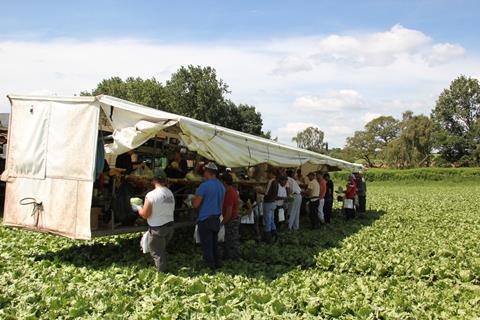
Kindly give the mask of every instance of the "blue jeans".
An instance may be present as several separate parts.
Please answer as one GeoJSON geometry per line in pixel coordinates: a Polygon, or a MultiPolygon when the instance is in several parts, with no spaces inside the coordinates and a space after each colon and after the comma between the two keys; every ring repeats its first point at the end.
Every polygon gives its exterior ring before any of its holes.
{"type": "Polygon", "coordinates": [[[220,227],[220,223],[219,216],[215,215],[216,216],[211,216],[204,220],[198,222],[198,228],[203,255],[204,261],[211,269],[215,269],[220,267],[220,259],[218,251],[218,234],[220,227]]]}
{"type": "Polygon", "coordinates": [[[274,216],[275,210],[277,206],[275,202],[271,202],[267,203],[263,202],[263,215],[264,227],[264,231],[267,232],[275,231],[276,229],[274,216]]]}

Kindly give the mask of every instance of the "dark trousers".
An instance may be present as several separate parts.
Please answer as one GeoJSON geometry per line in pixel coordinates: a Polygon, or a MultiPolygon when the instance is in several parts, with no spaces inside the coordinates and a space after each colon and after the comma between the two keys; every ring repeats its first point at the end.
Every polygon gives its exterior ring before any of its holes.
{"type": "Polygon", "coordinates": [[[319,220],[318,214],[319,200],[315,201],[310,201],[309,204],[309,216],[312,229],[313,228],[318,228],[320,223],[319,220]]]}
{"type": "Polygon", "coordinates": [[[333,197],[328,197],[325,199],[324,210],[323,208],[324,214],[324,218],[326,223],[330,223],[331,219],[333,204],[333,197]]]}
{"type": "Polygon", "coordinates": [[[367,212],[366,211],[366,196],[364,195],[360,195],[358,196],[359,200],[359,203],[358,212],[363,213],[367,212]]]}
{"type": "Polygon", "coordinates": [[[215,269],[220,267],[220,260],[218,248],[218,234],[220,227],[220,223],[219,216],[215,215],[216,216],[211,216],[204,220],[198,222],[198,228],[200,239],[200,243],[202,248],[204,261],[211,269],[215,269]]]}
{"type": "Polygon", "coordinates": [[[223,259],[228,260],[236,260],[240,259],[240,235],[239,231],[240,225],[240,219],[238,218],[233,220],[228,221],[225,225],[225,240],[223,246],[223,259]]]}
{"type": "Polygon", "coordinates": [[[174,232],[173,223],[169,223],[163,226],[153,227],[149,227],[150,238],[149,239],[148,246],[152,257],[155,263],[156,267],[159,272],[165,272],[167,265],[167,253],[166,248],[168,241],[170,241],[173,236],[174,232]]]}
{"type": "Polygon", "coordinates": [[[345,215],[346,220],[351,219],[355,218],[355,209],[350,209],[346,208],[344,209],[345,215]]]}

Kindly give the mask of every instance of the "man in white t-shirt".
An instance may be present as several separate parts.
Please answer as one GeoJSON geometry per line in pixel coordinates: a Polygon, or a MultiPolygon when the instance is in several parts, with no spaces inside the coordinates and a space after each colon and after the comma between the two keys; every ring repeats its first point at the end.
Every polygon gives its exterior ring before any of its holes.
{"type": "Polygon", "coordinates": [[[168,242],[172,237],[174,232],[173,223],[174,219],[175,199],[173,193],[166,187],[167,177],[164,171],[156,168],[154,177],[151,182],[155,189],[146,194],[144,206],[138,212],[141,217],[147,220],[149,227],[149,231],[150,235],[148,243],[148,247],[151,255],[159,272],[164,272],[166,269],[167,257],[166,246],[168,242]]]}
{"type": "Polygon", "coordinates": [[[309,200],[309,215],[312,229],[320,228],[319,227],[318,209],[319,205],[320,186],[315,176],[315,172],[311,172],[308,174],[309,182],[305,193],[309,200]]]}

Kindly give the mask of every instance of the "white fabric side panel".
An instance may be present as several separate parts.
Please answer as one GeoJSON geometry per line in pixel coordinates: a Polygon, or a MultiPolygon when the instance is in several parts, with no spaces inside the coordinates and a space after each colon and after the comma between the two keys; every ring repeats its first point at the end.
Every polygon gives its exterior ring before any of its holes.
{"type": "Polygon", "coordinates": [[[12,100],[11,118],[10,122],[9,149],[7,162],[8,164],[8,175],[15,177],[26,177],[42,179],[45,178],[46,168],[46,154],[50,107],[50,101],[44,101],[12,100]]]}
{"type": "Polygon", "coordinates": [[[78,181],[77,192],[77,199],[75,228],[75,239],[91,239],[91,211],[93,188],[93,182],[83,181],[78,181]]]}
{"type": "Polygon", "coordinates": [[[105,146],[106,153],[113,154],[121,154],[140,146],[150,139],[154,137],[157,133],[166,128],[175,125],[178,121],[168,118],[160,119],[117,108],[102,104],[102,109],[111,123],[112,127],[114,130],[113,134],[114,142],[105,146]]]}
{"type": "Polygon", "coordinates": [[[77,239],[89,239],[91,235],[90,232],[90,210],[91,202],[92,182],[47,178],[43,180],[24,178],[12,178],[7,182],[5,207],[3,224],[12,226],[23,227],[30,229],[53,233],[77,239]],[[33,214],[33,205],[21,205],[20,201],[25,198],[33,198],[38,202],[42,202],[43,209],[38,216],[38,225],[33,214]]]}
{"type": "Polygon", "coordinates": [[[92,180],[94,173],[95,158],[98,129],[99,108],[97,102],[92,103],[86,102],[76,103],[75,102],[51,102],[50,123],[48,133],[47,162],[46,176],[51,178],[58,177],[81,180],[92,180]]]}

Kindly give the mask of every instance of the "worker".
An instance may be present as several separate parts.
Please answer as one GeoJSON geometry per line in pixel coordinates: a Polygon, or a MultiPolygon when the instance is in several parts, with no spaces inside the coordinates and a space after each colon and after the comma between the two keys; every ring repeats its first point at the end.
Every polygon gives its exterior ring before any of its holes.
{"type": "Polygon", "coordinates": [[[278,188],[276,204],[276,221],[278,222],[277,226],[280,227],[282,226],[285,219],[286,212],[287,210],[286,201],[288,198],[287,183],[288,181],[287,176],[282,173],[280,173],[284,171],[279,171],[279,175],[277,177],[278,184],[278,188]]]}
{"type": "Polygon", "coordinates": [[[165,173],[161,168],[156,169],[152,180],[153,190],[148,193],[145,198],[145,202],[143,208],[139,209],[138,214],[143,218],[147,220],[149,227],[148,247],[151,255],[159,272],[165,272],[167,265],[167,255],[166,246],[173,236],[174,230],[173,226],[175,201],[173,194],[167,187],[167,177],[165,173]]]}
{"type": "Polygon", "coordinates": [[[300,212],[302,201],[302,194],[301,196],[302,191],[298,183],[294,178],[294,170],[287,170],[287,185],[289,194],[293,197],[293,201],[289,202],[288,210],[289,216],[288,230],[294,231],[299,229],[299,224],[300,212]]]}
{"type": "Polygon", "coordinates": [[[123,169],[124,174],[128,175],[130,174],[136,169],[140,167],[144,168],[145,166],[146,165],[142,162],[138,162],[138,157],[135,153],[134,150],[129,150],[128,152],[118,155],[116,159],[115,166],[116,168],[121,170],[123,169]],[[137,160],[135,161],[131,160],[134,156],[137,160]]]}
{"type": "Polygon", "coordinates": [[[353,219],[355,216],[355,200],[357,189],[355,176],[353,174],[349,175],[345,193],[344,205],[345,217],[348,221],[348,219],[353,219]]]}
{"type": "Polygon", "coordinates": [[[276,202],[278,195],[278,191],[279,185],[277,179],[277,172],[272,167],[268,172],[269,181],[265,190],[265,193],[263,201],[264,239],[268,243],[272,242],[272,238],[277,239],[277,234],[275,222],[275,210],[277,205],[276,202]]]}
{"type": "MultiPolygon", "coordinates": [[[[119,185],[115,192],[114,208],[115,216],[115,220],[124,226],[133,226],[138,217],[138,215],[133,212],[130,205],[130,198],[133,196],[134,192],[132,185],[126,180],[121,179],[119,185]]],[[[142,162],[138,162],[138,158],[133,149],[118,156],[117,157],[115,163],[115,168],[117,172],[121,172],[122,175],[130,175],[135,170],[140,167],[144,167],[146,165],[142,162]],[[134,156],[136,159],[135,163],[133,160],[134,156]]]]}
{"type": "Polygon", "coordinates": [[[308,184],[307,178],[306,180],[302,173],[302,171],[301,169],[297,169],[295,179],[300,186],[308,184]]]}
{"type": "Polygon", "coordinates": [[[314,172],[310,172],[308,175],[309,182],[305,191],[305,196],[308,197],[309,219],[310,217],[311,229],[315,229],[319,227],[318,211],[319,201],[320,187],[314,172]]]}
{"type": "Polygon", "coordinates": [[[211,270],[215,270],[221,267],[221,263],[218,248],[218,233],[220,229],[220,217],[222,210],[225,192],[225,188],[221,182],[217,179],[218,168],[215,163],[209,162],[204,168],[204,177],[206,180],[200,184],[192,201],[192,206],[199,209],[198,228],[204,261],[211,270]]]}
{"type": "Polygon", "coordinates": [[[324,209],[324,213],[325,223],[329,224],[331,222],[331,218],[333,206],[334,196],[334,184],[331,178],[330,177],[329,173],[325,173],[324,176],[325,181],[326,179],[326,191],[324,209]]]}
{"type": "Polygon", "coordinates": [[[319,197],[318,216],[319,220],[321,223],[325,223],[324,212],[325,198],[327,190],[327,182],[324,178],[322,173],[318,173],[317,175],[317,179],[319,183],[320,189],[319,197]]]}
{"type": "Polygon", "coordinates": [[[181,151],[177,151],[173,159],[170,163],[166,169],[167,176],[171,178],[180,179],[184,179],[188,171],[188,165],[181,151]]]}
{"type": "Polygon", "coordinates": [[[223,205],[222,217],[223,217],[222,223],[225,227],[225,235],[223,255],[224,260],[240,260],[240,236],[239,229],[240,225],[239,210],[239,194],[233,183],[233,177],[228,173],[224,173],[221,178],[224,184],[226,190],[223,205]]]}
{"type": "Polygon", "coordinates": [[[358,210],[356,210],[360,213],[365,213],[366,211],[366,193],[367,189],[366,186],[366,182],[362,171],[358,171],[355,175],[357,188],[357,194],[358,210]]]}

